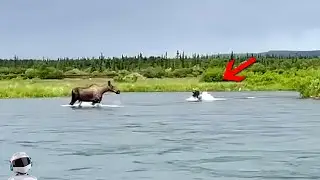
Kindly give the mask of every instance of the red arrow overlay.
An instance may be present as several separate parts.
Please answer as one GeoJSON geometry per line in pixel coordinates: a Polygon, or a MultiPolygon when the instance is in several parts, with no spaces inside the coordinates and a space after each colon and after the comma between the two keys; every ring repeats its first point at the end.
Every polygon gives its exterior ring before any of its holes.
{"type": "Polygon", "coordinates": [[[245,78],[245,76],[237,76],[235,75],[239,73],[243,70],[254,64],[256,62],[256,58],[254,57],[252,57],[242,63],[237,67],[232,70],[235,60],[233,59],[230,60],[227,65],[223,76],[223,80],[229,81],[233,81],[240,82],[244,80],[245,78]]]}

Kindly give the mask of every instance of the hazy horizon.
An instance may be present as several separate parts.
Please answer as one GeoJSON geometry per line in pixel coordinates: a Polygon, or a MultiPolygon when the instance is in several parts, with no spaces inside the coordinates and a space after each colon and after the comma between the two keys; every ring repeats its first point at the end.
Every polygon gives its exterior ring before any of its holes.
{"type": "Polygon", "coordinates": [[[298,2],[286,0],[278,1],[274,0],[264,1],[244,0],[240,1],[232,0],[164,0],[160,1],[152,0],[138,0],[134,1],[124,0],[113,1],[107,0],[68,0],[42,1],[38,0],[18,1],[4,0],[0,8],[0,23],[4,28],[0,28],[0,40],[2,44],[0,51],[0,58],[12,58],[15,54],[20,58],[40,58],[45,57],[55,59],[61,57],[97,57],[101,52],[107,57],[119,56],[123,55],[134,56],[141,52],[146,56],[163,54],[167,51],[169,56],[174,56],[177,50],[182,51],[189,55],[193,53],[207,54],[243,53],[253,53],[266,52],[270,50],[287,50],[308,51],[320,49],[318,43],[320,39],[320,24],[317,20],[317,8],[320,2],[315,0],[300,1],[298,2]]]}

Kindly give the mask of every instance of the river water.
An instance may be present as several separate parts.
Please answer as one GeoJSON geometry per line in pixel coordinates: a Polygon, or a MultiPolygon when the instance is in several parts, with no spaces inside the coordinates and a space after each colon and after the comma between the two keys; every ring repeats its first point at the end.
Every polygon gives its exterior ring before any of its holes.
{"type": "Polygon", "coordinates": [[[225,98],[225,101],[204,102],[198,103],[185,101],[191,93],[124,93],[120,95],[108,95],[104,97],[103,104],[117,104],[122,106],[116,107],[88,108],[76,109],[60,106],[69,102],[70,98],[36,99],[20,99],[0,100],[0,124],[1,128],[0,139],[1,146],[0,169],[0,179],[7,179],[11,174],[8,160],[15,151],[25,151],[32,157],[34,164],[30,173],[42,180],[90,180],[94,179],[131,180],[145,179],[154,180],[176,180],[203,179],[208,180],[275,179],[320,179],[320,101],[298,99],[298,94],[293,92],[221,92],[212,94],[217,97],[225,98]],[[256,98],[247,100],[248,96],[256,98]]]}

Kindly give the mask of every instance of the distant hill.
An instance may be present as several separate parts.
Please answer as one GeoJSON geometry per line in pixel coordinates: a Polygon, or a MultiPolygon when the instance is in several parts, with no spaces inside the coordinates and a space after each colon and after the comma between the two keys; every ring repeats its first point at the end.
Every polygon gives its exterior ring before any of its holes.
{"type": "Polygon", "coordinates": [[[271,50],[271,51],[259,53],[259,54],[266,55],[272,55],[284,57],[288,57],[288,56],[292,57],[296,56],[311,57],[316,57],[320,56],[320,50],[306,51],[297,51],[281,50],[271,50]]]}
{"type": "MultiPolygon", "coordinates": [[[[253,54],[255,56],[259,55],[266,56],[286,57],[320,57],[320,50],[306,51],[298,51],[280,50],[269,50],[271,51],[256,53],[234,53],[234,55],[239,56],[244,56],[253,54]]],[[[218,54],[221,56],[225,56],[227,57],[231,55],[229,54],[218,54]]]]}

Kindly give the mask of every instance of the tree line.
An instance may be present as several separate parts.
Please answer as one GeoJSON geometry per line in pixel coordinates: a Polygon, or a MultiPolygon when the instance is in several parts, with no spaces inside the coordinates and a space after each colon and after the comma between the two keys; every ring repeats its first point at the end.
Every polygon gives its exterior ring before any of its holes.
{"type": "Polygon", "coordinates": [[[257,57],[257,62],[247,70],[256,73],[264,73],[268,71],[274,71],[279,73],[290,70],[299,69],[316,68],[320,67],[320,58],[316,57],[299,56],[291,57],[283,57],[274,55],[248,54],[236,55],[232,53],[223,55],[205,55],[195,54],[188,56],[183,52],[176,51],[176,57],[170,58],[166,54],[159,56],[151,56],[147,57],[140,54],[130,57],[122,55],[121,57],[106,57],[101,53],[99,57],[86,58],[88,57],[73,59],[68,58],[50,59],[20,59],[16,56],[12,59],[0,59],[0,79],[7,79],[19,77],[28,78],[55,79],[59,79],[77,77],[109,77],[114,78],[120,81],[131,74],[135,73],[147,78],[160,78],[164,77],[177,78],[205,76],[210,76],[207,81],[218,81],[222,80],[222,73],[228,61],[232,58],[236,59],[235,67],[252,56],[257,57]]]}

